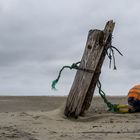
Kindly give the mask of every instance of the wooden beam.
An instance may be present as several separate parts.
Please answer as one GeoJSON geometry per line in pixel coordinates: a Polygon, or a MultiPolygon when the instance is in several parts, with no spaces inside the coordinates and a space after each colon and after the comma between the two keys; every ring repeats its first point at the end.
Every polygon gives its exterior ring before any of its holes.
{"type": "Polygon", "coordinates": [[[90,85],[85,98],[82,108],[80,115],[81,113],[81,115],[84,114],[85,110],[88,110],[91,104],[92,99],[95,89],[97,82],[101,73],[101,69],[106,55],[106,50],[107,50],[109,45],[111,45],[112,38],[111,38],[114,28],[115,24],[112,20],[107,22],[105,27],[103,31],[103,38],[99,41],[102,41],[99,43],[104,43],[100,46],[104,47],[104,49],[101,56],[97,66],[93,77],[90,85]]]}
{"type": "Polygon", "coordinates": [[[68,96],[64,113],[67,117],[74,117],[76,118],[82,113],[89,108],[93,94],[96,84],[100,74],[100,70],[105,56],[104,50],[110,35],[113,31],[115,23],[113,21],[109,21],[106,25],[104,30],[103,31],[99,30],[91,30],[89,31],[86,45],[84,53],[82,59],[81,58],[80,68],[88,70],[89,71],[84,71],[78,70],[76,74],[75,78],[68,96]]]}

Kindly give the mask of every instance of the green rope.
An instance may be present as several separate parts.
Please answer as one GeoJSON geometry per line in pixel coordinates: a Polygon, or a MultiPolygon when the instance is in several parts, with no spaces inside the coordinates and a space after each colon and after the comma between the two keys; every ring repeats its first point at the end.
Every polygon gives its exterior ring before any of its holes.
{"type": "Polygon", "coordinates": [[[62,71],[66,68],[69,68],[70,70],[75,69],[79,69],[78,63],[79,64],[81,63],[79,62],[75,63],[74,63],[70,66],[63,66],[60,70],[58,76],[55,80],[52,81],[52,86],[51,84],[52,89],[56,90],[56,87],[55,87],[59,80],[61,76],[62,71]]]}
{"type": "MultiPolygon", "coordinates": [[[[89,72],[93,72],[92,70],[84,69],[83,69],[79,67],[80,61],[76,63],[74,63],[70,66],[63,66],[60,70],[58,76],[55,80],[52,81],[52,86],[51,84],[52,89],[56,90],[56,87],[55,87],[59,80],[61,76],[62,71],[66,68],[69,68],[70,70],[75,69],[84,71],[89,72]]],[[[102,98],[109,109],[109,111],[114,112],[118,112],[117,104],[113,104],[107,100],[109,99],[106,98],[106,96],[105,92],[101,89],[101,84],[99,80],[97,82],[97,86],[99,90],[99,93],[102,98]]],[[[108,50],[106,50],[106,53],[109,59],[110,59],[110,63],[109,65],[111,68],[111,63],[113,57],[114,69],[116,69],[115,58],[114,54],[114,50],[112,49],[115,49],[119,54],[123,56],[119,50],[113,46],[110,45],[108,48],[108,50]],[[109,53],[107,52],[109,49],[109,53]]]]}
{"type": "Polygon", "coordinates": [[[114,112],[118,112],[117,104],[113,104],[107,100],[109,99],[106,98],[106,96],[105,92],[101,89],[101,83],[98,79],[97,84],[97,86],[99,90],[99,93],[102,98],[107,106],[109,111],[114,112]]]}
{"type": "MultiPolygon", "coordinates": [[[[117,104],[113,104],[107,100],[109,99],[106,98],[106,96],[105,92],[101,89],[101,83],[98,79],[97,84],[97,86],[99,90],[99,93],[102,98],[107,106],[109,111],[114,112],[118,112],[117,104]]],[[[52,82],[52,86],[51,84],[52,89],[56,90],[56,87],[55,87],[59,80],[61,76],[62,71],[66,68],[69,68],[70,70],[73,69],[78,69],[83,70],[79,68],[78,64],[80,64],[80,62],[76,62],[78,63],[74,63],[70,66],[63,66],[59,72],[58,77],[54,80],[52,82]]]]}
{"type": "MultiPolygon", "coordinates": [[[[106,96],[105,92],[101,89],[101,83],[98,79],[97,84],[97,86],[99,90],[99,93],[102,98],[107,106],[109,111],[114,112],[118,112],[117,104],[113,104],[107,100],[109,99],[106,98],[106,96]]],[[[56,87],[55,87],[59,80],[61,76],[62,71],[66,68],[69,68],[70,70],[73,69],[86,70],[84,69],[79,68],[78,64],[80,64],[80,62],[76,62],[78,63],[74,63],[70,66],[63,66],[60,70],[58,76],[55,80],[52,81],[52,86],[51,84],[52,89],[56,90],[56,87]]],[[[86,71],[88,71],[87,69],[86,71]]]]}

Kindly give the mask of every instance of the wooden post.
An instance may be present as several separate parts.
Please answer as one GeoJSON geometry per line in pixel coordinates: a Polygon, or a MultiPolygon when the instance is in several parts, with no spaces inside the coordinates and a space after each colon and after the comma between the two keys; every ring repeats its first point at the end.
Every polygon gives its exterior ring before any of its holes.
{"type": "Polygon", "coordinates": [[[99,30],[90,30],[88,36],[86,45],[84,53],[79,67],[82,69],[85,69],[85,71],[79,70],[77,72],[72,86],[68,96],[64,113],[67,117],[73,117],[77,118],[80,114],[84,113],[89,107],[91,103],[92,98],[96,85],[98,79],[101,72],[101,68],[106,54],[106,50],[108,46],[111,42],[111,37],[114,27],[115,24],[112,20],[107,22],[105,27],[103,31],[99,30]]]}

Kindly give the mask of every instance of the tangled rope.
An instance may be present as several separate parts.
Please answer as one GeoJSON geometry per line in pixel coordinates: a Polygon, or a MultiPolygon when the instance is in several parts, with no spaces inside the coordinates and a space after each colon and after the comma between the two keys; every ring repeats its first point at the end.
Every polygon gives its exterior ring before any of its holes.
{"type": "MultiPolygon", "coordinates": [[[[79,61],[75,63],[74,62],[71,66],[67,66],[67,65],[62,67],[59,72],[58,77],[54,80],[52,82],[52,86],[51,84],[52,89],[56,90],[56,87],[55,87],[59,80],[61,76],[63,70],[67,68],[71,70],[73,69],[85,71],[90,72],[92,72],[92,70],[84,69],[79,67],[79,64],[82,62],[79,61]]],[[[109,66],[110,69],[111,67],[111,63],[113,58],[114,70],[118,69],[117,68],[116,66],[115,55],[114,50],[115,50],[122,56],[123,56],[121,52],[115,47],[110,45],[106,51],[106,55],[107,55],[110,61],[109,66]]]]}
{"type": "MultiPolygon", "coordinates": [[[[62,72],[65,68],[67,68],[71,70],[73,69],[80,70],[88,72],[93,72],[92,70],[84,69],[79,67],[79,64],[82,62],[78,61],[80,62],[74,63],[70,66],[63,66],[60,70],[58,76],[55,80],[52,81],[52,86],[51,84],[52,89],[56,89],[55,87],[59,80],[61,76],[62,72]]],[[[102,98],[107,106],[109,110],[109,111],[114,112],[118,112],[118,104],[113,104],[107,100],[109,99],[106,98],[106,96],[105,92],[101,89],[101,83],[98,79],[97,84],[97,86],[99,90],[99,93],[102,98]]],[[[109,68],[111,68],[111,63],[113,59],[113,63],[114,67],[113,69],[115,70],[117,69],[116,65],[115,56],[114,50],[115,50],[122,56],[123,56],[121,52],[115,47],[111,45],[111,42],[110,42],[107,47],[106,54],[108,57],[110,61],[109,64],[109,68]]]]}
{"type": "Polygon", "coordinates": [[[116,70],[117,69],[116,65],[115,54],[114,50],[115,50],[122,56],[124,55],[115,47],[111,45],[110,45],[107,50],[106,53],[106,54],[108,57],[110,61],[109,64],[109,68],[111,68],[111,63],[113,58],[113,60],[114,68],[112,69],[116,70]]]}

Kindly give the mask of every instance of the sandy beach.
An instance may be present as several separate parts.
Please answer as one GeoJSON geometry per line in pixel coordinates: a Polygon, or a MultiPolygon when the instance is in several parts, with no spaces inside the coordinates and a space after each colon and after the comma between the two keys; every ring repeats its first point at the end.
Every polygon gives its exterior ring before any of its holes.
{"type": "MultiPolygon", "coordinates": [[[[97,97],[93,98],[92,104],[89,110],[84,117],[80,117],[76,120],[69,120],[63,116],[63,110],[66,99],[66,97],[48,97],[0,97],[0,140],[118,140],[116,139],[123,140],[140,140],[140,113],[128,114],[116,114],[108,112],[106,107],[101,98],[97,97]]],[[[114,103],[126,103],[126,97],[108,97],[114,103]]]]}

